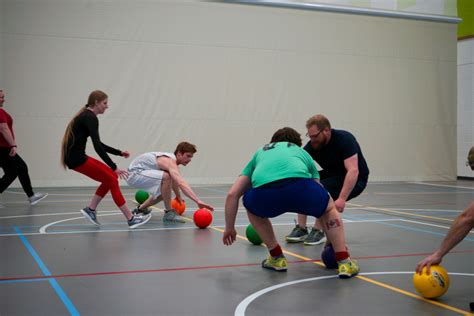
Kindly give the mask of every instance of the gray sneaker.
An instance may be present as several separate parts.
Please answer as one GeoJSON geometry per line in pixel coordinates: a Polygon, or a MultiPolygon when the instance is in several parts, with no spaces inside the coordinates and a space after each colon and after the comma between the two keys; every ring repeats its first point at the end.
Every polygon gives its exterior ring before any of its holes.
{"type": "Polygon", "coordinates": [[[304,241],[304,245],[317,245],[325,242],[326,241],[326,237],[323,231],[318,229],[314,227],[312,227],[308,235],[304,241]]]}
{"type": "Polygon", "coordinates": [[[179,223],[183,223],[187,222],[173,209],[170,209],[170,210],[165,211],[165,215],[163,217],[163,222],[168,223],[176,222],[179,223]]]}
{"type": "Polygon", "coordinates": [[[308,235],[308,231],[306,228],[300,227],[297,223],[295,227],[290,234],[285,237],[286,241],[290,243],[296,243],[304,241],[305,239],[308,235]]]}
{"type": "Polygon", "coordinates": [[[96,212],[97,211],[92,211],[89,207],[85,207],[85,208],[81,210],[81,212],[84,216],[87,219],[92,223],[97,226],[100,226],[100,224],[97,219],[96,212]]]}
{"type": "Polygon", "coordinates": [[[132,212],[133,215],[146,215],[150,214],[152,210],[147,208],[148,209],[140,209],[140,204],[139,206],[135,208],[132,212]]]}
{"type": "Polygon", "coordinates": [[[128,221],[129,228],[132,229],[133,229],[145,224],[151,219],[152,215],[150,214],[146,215],[134,215],[131,220],[128,221]]]}
{"type": "Polygon", "coordinates": [[[30,205],[34,205],[41,201],[43,199],[49,194],[46,193],[35,193],[34,195],[28,198],[30,205]]]}

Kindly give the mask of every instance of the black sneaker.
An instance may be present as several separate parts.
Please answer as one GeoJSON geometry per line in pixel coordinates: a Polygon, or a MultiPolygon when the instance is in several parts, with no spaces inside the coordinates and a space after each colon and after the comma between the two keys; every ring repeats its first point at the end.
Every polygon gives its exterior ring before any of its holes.
{"type": "Polygon", "coordinates": [[[139,206],[135,208],[132,212],[133,215],[147,215],[151,213],[151,210],[149,209],[140,209],[140,204],[139,206]]]}
{"type": "Polygon", "coordinates": [[[308,231],[306,228],[300,227],[297,223],[295,227],[290,234],[285,237],[286,241],[290,243],[296,243],[304,241],[305,239],[308,235],[308,231]]]}
{"type": "Polygon", "coordinates": [[[304,245],[318,245],[326,241],[326,237],[323,231],[318,229],[314,227],[312,227],[308,235],[304,241],[304,245]]]}
{"type": "Polygon", "coordinates": [[[85,207],[85,208],[81,210],[81,212],[84,216],[87,219],[92,223],[97,226],[100,226],[100,224],[97,219],[96,212],[91,210],[89,207],[85,207]]]}

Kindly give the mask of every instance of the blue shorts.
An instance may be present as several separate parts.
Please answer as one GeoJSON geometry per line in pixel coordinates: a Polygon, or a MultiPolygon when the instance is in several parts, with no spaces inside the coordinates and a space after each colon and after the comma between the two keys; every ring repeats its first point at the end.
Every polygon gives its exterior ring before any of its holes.
{"type": "Polygon", "coordinates": [[[250,189],[243,195],[243,205],[248,211],[257,216],[264,218],[272,218],[287,212],[291,212],[313,216],[318,218],[322,216],[327,208],[330,196],[326,189],[312,179],[306,178],[293,178],[291,179],[284,179],[267,184],[260,187],[250,189]]]}

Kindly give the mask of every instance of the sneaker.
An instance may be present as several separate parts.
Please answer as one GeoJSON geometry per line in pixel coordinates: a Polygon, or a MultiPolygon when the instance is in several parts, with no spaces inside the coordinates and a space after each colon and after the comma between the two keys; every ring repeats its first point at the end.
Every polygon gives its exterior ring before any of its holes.
{"type": "Polygon", "coordinates": [[[277,257],[273,257],[269,254],[268,258],[262,261],[262,267],[268,269],[282,272],[287,271],[288,264],[287,261],[286,257],[283,255],[277,257]]]}
{"type": "Polygon", "coordinates": [[[92,223],[97,226],[100,226],[100,224],[97,219],[96,213],[97,212],[92,210],[88,207],[85,207],[85,208],[81,210],[81,212],[84,216],[87,219],[92,223]]]}
{"type": "Polygon", "coordinates": [[[35,193],[34,195],[28,198],[30,205],[34,205],[41,201],[43,199],[49,194],[46,193],[35,193]]]}
{"type": "Polygon", "coordinates": [[[325,235],[323,231],[316,228],[312,227],[308,235],[304,241],[304,245],[317,245],[323,243],[327,240],[325,235]]]}
{"type": "Polygon", "coordinates": [[[140,204],[139,206],[135,208],[132,212],[133,215],[147,215],[151,213],[151,210],[149,209],[140,209],[140,204]]]}
{"type": "Polygon", "coordinates": [[[169,223],[173,222],[184,223],[186,222],[174,209],[169,209],[171,210],[165,211],[165,215],[163,217],[163,222],[167,222],[169,223]]]}
{"type": "Polygon", "coordinates": [[[359,273],[360,269],[356,261],[354,260],[348,259],[347,262],[338,262],[338,274],[339,278],[343,279],[347,279],[357,275],[359,273]]]}
{"type": "Polygon", "coordinates": [[[300,227],[297,223],[295,227],[290,234],[285,237],[286,241],[290,243],[295,243],[304,241],[305,239],[308,235],[308,231],[306,228],[300,227]]]}
{"type": "Polygon", "coordinates": [[[134,215],[134,217],[128,221],[129,228],[132,229],[136,228],[147,223],[151,218],[152,217],[151,214],[147,214],[149,215],[134,215]]]}

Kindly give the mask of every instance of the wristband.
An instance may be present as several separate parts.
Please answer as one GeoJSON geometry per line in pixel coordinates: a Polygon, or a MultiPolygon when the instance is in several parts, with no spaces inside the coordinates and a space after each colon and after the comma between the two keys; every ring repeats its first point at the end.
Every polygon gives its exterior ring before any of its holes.
{"type": "Polygon", "coordinates": [[[18,146],[16,145],[12,145],[14,146],[10,146],[10,148],[13,148],[18,146]]]}

